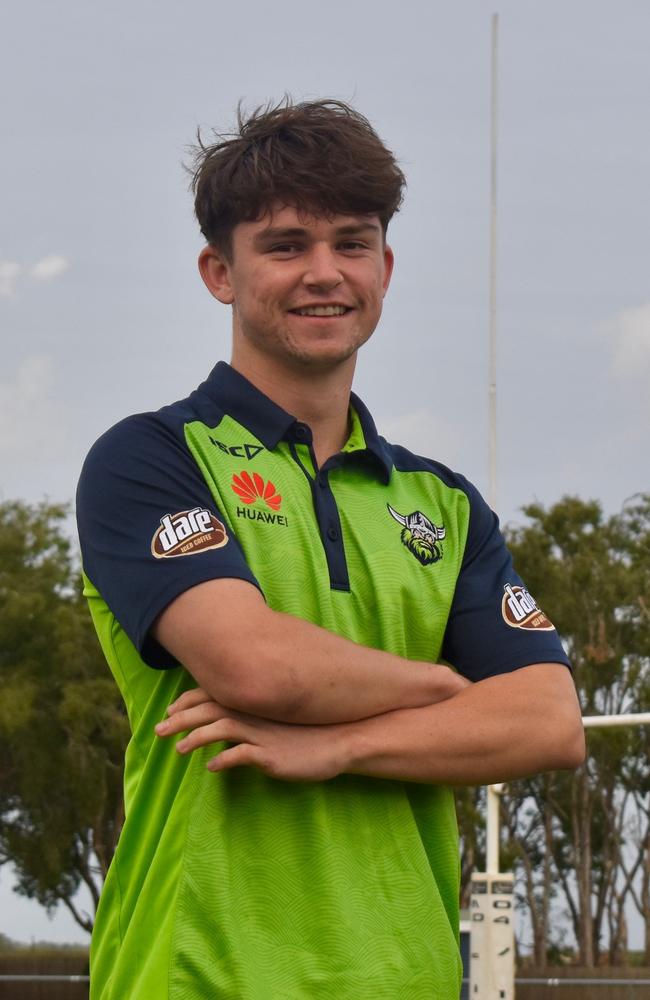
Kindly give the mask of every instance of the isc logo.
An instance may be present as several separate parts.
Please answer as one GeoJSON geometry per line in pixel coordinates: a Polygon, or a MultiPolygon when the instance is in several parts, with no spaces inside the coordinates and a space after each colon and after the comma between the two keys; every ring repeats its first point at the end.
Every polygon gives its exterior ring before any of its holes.
{"type": "Polygon", "coordinates": [[[159,558],[189,555],[203,550],[221,547],[227,543],[228,539],[224,526],[209,510],[199,507],[163,516],[151,542],[151,550],[154,557],[159,558]]]}
{"type": "Polygon", "coordinates": [[[246,443],[242,445],[228,445],[210,436],[210,440],[214,446],[223,452],[237,458],[246,458],[250,461],[264,449],[261,445],[255,445],[250,443],[246,443]]]}

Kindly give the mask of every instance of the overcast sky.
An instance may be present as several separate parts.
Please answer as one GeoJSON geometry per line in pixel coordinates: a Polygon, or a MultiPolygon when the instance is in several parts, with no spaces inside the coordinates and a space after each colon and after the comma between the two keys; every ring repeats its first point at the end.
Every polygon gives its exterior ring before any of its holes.
{"type": "MultiPolygon", "coordinates": [[[[445,462],[487,490],[487,379],[491,13],[500,12],[498,304],[498,508],[504,521],[521,520],[520,507],[535,498],[549,505],[568,492],[599,500],[613,513],[630,494],[649,489],[648,458],[650,451],[650,4],[645,0],[606,0],[466,2],[359,0],[248,2],[121,0],[8,0],[0,43],[3,155],[0,161],[0,499],[72,499],[82,458],[97,435],[128,413],[157,407],[187,394],[229,350],[229,312],[208,295],[197,276],[195,260],[201,244],[181,163],[198,127],[230,127],[240,97],[250,107],[289,92],[299,99],[328,95],[351,101],[368,116],[401,162],[409,183],[405,204],[388,232],[398,262],[381,325],[360,358],[356,387],[387,437],[445,462]]],[[[50,923],[8,896],[9,874],[0,874],[1,931],[17,938],[81,939],[66,917],[50,923]]]]}

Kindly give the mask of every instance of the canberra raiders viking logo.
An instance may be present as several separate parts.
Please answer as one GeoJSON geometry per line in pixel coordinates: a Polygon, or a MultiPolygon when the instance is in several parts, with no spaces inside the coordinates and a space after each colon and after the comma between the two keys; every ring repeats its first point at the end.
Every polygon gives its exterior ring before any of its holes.
{"type": "Polygon", "coordinates": [[[442,547],[440,543],[445,537],[446,533],[444,526],[437,527],[423,514],[419,511],[406,515],[400,514],[387,504],[388,509],[392,517],[402,525],[401,539],[403,543],[422,565],[427,565],[439,561],[443,555],[442,547]]]}

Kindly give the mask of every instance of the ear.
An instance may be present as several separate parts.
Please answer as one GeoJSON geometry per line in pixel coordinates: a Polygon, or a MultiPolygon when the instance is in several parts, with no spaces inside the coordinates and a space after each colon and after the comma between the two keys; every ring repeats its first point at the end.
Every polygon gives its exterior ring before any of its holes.
{"type": "Polygon", "coordinates": [[[198,265],[201,276],[207,288],[214,297],[224,304],[231,305],[234,301],[234,294],[231,286],[230,275],[230,265],[222,254],[214,246],[208,245],[199,253],[198,265]]]}
{"type": "Polygon", "coordinates": [[[383,294],[385,295],[389,287],[394,265],[394,255],[390,246],[386,244],[384,247],[384,276],[382,284],[383,286],[383,294]]]}

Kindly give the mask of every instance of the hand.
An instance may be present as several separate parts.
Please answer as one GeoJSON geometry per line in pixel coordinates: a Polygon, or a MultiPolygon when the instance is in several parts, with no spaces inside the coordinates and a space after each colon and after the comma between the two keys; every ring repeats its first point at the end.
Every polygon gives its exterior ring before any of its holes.
{"type": "Polygon", "coordinates": [[[211,699],[200,687],[186,692],[168,708],[168,718],[154,727],[157,735],[164,737],[187,731],[188,735],[176,743],[176,750],[184,754],[216,742],[225,742],[233,745],[221,751],[207,763],[208,769],[216,772],[239,766],[255,766],[268,776],[287,781],[324,781],[344,771],[346,762],[345,744],[346,724],[339,724],[315,726],[279,723],[227,709],[211,699]]]}

